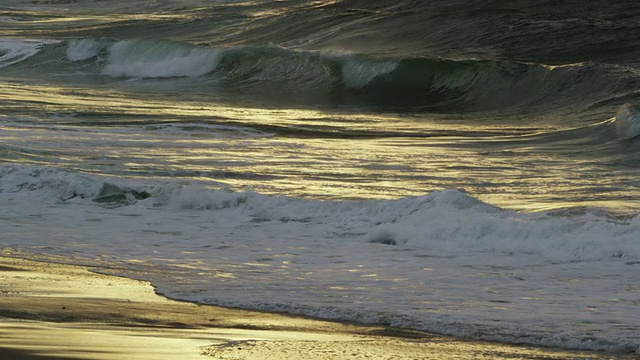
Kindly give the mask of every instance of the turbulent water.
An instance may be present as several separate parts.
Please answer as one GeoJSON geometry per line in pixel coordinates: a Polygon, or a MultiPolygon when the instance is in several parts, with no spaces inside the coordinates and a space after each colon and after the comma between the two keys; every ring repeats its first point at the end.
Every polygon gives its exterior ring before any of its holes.
{"type": "Polygon", "coordinates": [[[103,266],[108,271],[152,281],[164,295],[187,300],[384,324],[473,338],[640,354],[640,4],[634,1],[553,2],[549,1],[238,1],[4,0],[0,5],[0,241],[3,253],[103,266]]]}

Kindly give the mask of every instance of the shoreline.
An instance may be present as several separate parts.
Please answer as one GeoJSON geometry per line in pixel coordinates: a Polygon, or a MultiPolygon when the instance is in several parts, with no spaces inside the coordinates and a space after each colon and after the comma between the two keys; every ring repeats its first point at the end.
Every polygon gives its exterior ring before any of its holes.
{"type": "Polygon", "coordinates": [[[157,295],[151,283],[92,272],[90,267],[27,260],[17,257],[0,256],[0,359],[27,360],[101,359],[262,359],[312,360],[317,359],[478,359],[637,359],[637,355],[616,354],[544,348],[459,339],[422,332],[372,325],[362,325],[313,319],[299,316],[220,307],[173,300],[157,295]]]}

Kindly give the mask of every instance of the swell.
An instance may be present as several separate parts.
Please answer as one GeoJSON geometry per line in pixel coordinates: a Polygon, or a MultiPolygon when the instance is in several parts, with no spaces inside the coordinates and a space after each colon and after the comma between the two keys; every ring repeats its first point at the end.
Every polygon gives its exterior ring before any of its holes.
{"type": "MultiPolygon", "coordinates": [[[[64,44],[54,44],[7,41],[2,42],[13,52],[2,71],[15,74],[38,65],[35,71],[49,77],[74,74],[73,82],[88,78],[108,80],[115,82],[125,79],[164,79],[165,84],[186,77],[189,89],[213,95],[230,94],[278,102],[297,101],[308,104],[334,106],[354,106],[396,111],[475,112],[509,109],[534,113],[558,111],[569,113],[588,110],[594,103],[606,103],[609,109],[621,106],[620,98],[632,103],[639,97],[635,91],[640,80],[637,73],[625,67],[594,63],[581,63],[558,66],[501,60],[456,60],[443,58],[374,56],[349,52],[323,51],[298,51],[274,46],[217,48],[159,39],[116,40],[108,39],[82,39],[68,41],[64,44]]],[[[164,91],[171,87],[161,86],[164,91]]]]}

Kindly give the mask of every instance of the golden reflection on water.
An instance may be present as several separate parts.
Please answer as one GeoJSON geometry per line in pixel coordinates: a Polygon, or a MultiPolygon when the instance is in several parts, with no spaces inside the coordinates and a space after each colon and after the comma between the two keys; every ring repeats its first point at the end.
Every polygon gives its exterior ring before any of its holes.
{"type": "MultiPolygon", "coordinates": [[[[218,181],[235,190],[252,189],[265,194],[283,194],[323,199],[396,198],[421,195],[445,188],[463,189],[482,200],[498,206],[529,211],[581,205],[628,209],[640,208],[640,197],[630,198],[629,189],[616,185],[623,175],[605,173],[589,158],[567,158],[551,152],[536,152],[523,146],[509,151],[480,152],[477,147],[464,145],[475,141],[490,144],[497,139],[518,139],[519,129],[509,129],[514,135],[500,134],[501,129],[490,124],[473,127],[459,123],[391,114],[336,113],[315,109],[275,109],[221,105],[191,101],[178,101],[148,96],[142,99],[127,94],[97,90],[3,83],[0,87],[0,99],[14,101],[18,110],[29,104],[34,113],[43,112],[59,115],[57,120],[35,120],[67,127],[68,131],[54,133],[60,137],[54,146],[46,143],[53,133],[42,123],[42,131],[3,126],[2,139],[8,144],[25,144],[43,153],[55,152],[57,157],[76,169],[110,175],[109,170],[123,164],[130,172],[119,176],[143,177],[150,173],[169,178],[181,173],[192,181],[218,181]],[[187,129],[181,134],[142,130],[150,122],[159,129],[164,124],[202,124],[215,127],[187,129]],[[452,130],[478,133],[477,137],[467,138],[456,137],[452,130]],[[138,123],[142,131],[118,130],[138,123]],[[603,200],[602,193],[611,195],[603,200]]],[[[44,156],[33,156],[32,162],[44,161],[44,156]]]]}
{"type": "MultiPolygon", "coordinates": [[[[292,3],[286,3],[287,6],[277,7],[279,8],[263,9],[257,10],[251,13],[252,16],[256,18],[278,16],[284,16],[291,13],[297,9],[302,9],[309,10],[314,8],[318,8],[338,3],[341,2],[338,0],[320,0],[316,1],[310,1],[304,2],[296,6],[296,4],[292,3]]],[[[258,2],[248,2],[243,4],[254,5],[258,4],[258,2]]],[[[233,6],[237,6],[235,3],[233,6]]]]}

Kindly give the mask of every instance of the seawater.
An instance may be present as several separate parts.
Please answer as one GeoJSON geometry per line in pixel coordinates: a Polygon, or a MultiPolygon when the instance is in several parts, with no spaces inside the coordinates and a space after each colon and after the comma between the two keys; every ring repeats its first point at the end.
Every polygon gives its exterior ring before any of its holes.
{"type": "Polygon", "coordinates": [[[173,1],[141,2],[76,0],[58,4],[11,0],[0,5],[0,241],[2,253],[102,266],[109,272],[149,280],[165,295],[186,300],[405,327],[471,338],[631,353],[640,352],[640,246],[639,193],[640,80],[638,6],[633,2],[594,2],[587,6],[520,1],[499,5],[462,2],[310,1],[173,1]]]}

